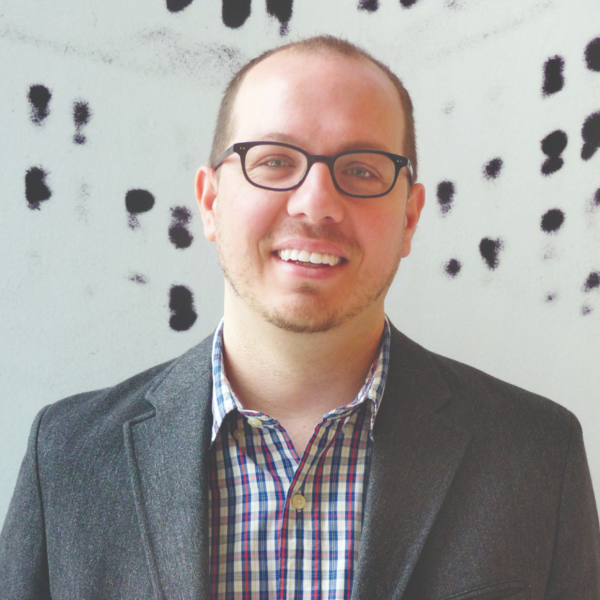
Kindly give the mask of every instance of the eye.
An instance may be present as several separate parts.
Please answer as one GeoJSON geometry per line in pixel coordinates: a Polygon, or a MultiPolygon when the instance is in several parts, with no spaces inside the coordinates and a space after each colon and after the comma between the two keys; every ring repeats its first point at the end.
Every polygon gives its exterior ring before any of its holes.
{"type": "Polygon", "coordinates": [[[279,177],[296,172],[306,166],[306,160],[303,154],[291,148],[279,146],[275,144],[261,143],[251,148],[250,148],[245,158],[246,171],[261,177],[279,177]]]}
{"type": "Polygon", "coordinates": [[[264,160],[261,164],[261,166],[266,166],[274,168],[279,168],[284,167],[291,166],[290,162],[286,158],[280,157],[271,157],[264,160]]]}
{"type": "Polygon", "coordinates": [[[253,166],[257,168],[281,169],[286,168],[295,168],[297,162],[294,158],[284,154],[279,154],[275,155],[271,154],[258,158],[253,166]]]}
{"type": "Polygon", "coordinates": [[[364,167],[356,166],[347,169],[346,171],[348,175],[359,178],[364,179],[373,177],[373,173],[364,167]]]}

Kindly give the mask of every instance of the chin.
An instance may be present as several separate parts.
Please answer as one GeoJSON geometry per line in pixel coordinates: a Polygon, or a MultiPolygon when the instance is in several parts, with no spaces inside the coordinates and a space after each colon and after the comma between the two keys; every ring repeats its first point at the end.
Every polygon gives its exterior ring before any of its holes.
{"type": "Polygon", "coordinates": [[[340,307],[326,309],[321,303],[308,303],[301,306],[287,306],[282,308],[278,307],[254,306],[265,321],[285,331],[301,334],[309,334],[322,333],[336,329],[351,321],[365,311],[370,304],[358,303],[354,306],[344,308],[340,307]]]}
{"type": "Polygon", "coordinates": [[[270,311],[261,311],[264,319],[268,322],[285,331],[301,334],[313,334],[326,332],[338,328],[349,319],[340,316],[339,314],[317,315],[312,314],[308,315],[293,315],[287,312],[274,310],[270,311]]]}

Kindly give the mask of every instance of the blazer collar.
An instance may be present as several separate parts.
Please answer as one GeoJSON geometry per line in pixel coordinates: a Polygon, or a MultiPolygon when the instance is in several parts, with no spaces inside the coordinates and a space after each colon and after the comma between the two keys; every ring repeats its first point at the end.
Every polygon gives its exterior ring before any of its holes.
{"type": "Polygon", "coordinates": [[[354,579],[352,600],[376,598],[401,598],[432,526],[439,511],[468,443],[469,434],[443,418],[438,412],[451,398],[451,393],[431,358],[431,354],[392,327],[392,342],[389,373],[384,395],[375,425],[373,449],[365,507],[363,529],[354,579]]]}
{"type": "Polygon", "coordinates": [[[211,352],[212,335],[173,363],[164,377],[153,386],[145,396],[147,410],[125,424],[124,431],[138,518],[145,553],[150,570],[156,598],[186,600],[209,597],[208,548],[208,489],[210,432],[212,421],[211,401],[212,391],[211,352]]]}

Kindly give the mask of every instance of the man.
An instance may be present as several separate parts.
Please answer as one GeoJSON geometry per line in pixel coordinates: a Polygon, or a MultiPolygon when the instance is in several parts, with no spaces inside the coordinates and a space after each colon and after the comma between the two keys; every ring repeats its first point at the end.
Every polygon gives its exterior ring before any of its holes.
{"type": "Polygon", "coordinates": [[[578,421],[564,408],[466,366],[428,352],[399,333],[385,318],[384,299],[402,258],[407,256],[424,201],[424,187],[418,183],[411,101],[398,79],[385,67],[352,45],[327,36],[289,45],[255,59],[234,78],[223,100],[210,165],[199,169],[196,188],[206,237],[216,243],[225,279],[224,319],[215,334],[177,360],[155,367],[111,389],[76,396],[44,409],[37,417],[0,544],[0,588],[5,599],[178,598],[292,598],[517,599],[600,598],[600,540],[596,509],[578,421]]]}

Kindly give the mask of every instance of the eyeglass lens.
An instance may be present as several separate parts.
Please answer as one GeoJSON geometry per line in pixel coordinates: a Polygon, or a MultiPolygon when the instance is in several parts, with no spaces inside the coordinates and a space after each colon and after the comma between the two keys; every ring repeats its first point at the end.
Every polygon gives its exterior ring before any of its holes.
{"type": "MultiPolygon", "coordinates": [[[[247,151],[245,162],[246,174],[251,181],[258,185],[274,189],[284,189],[293,187],[299,183],[305,175],[307,167],[307,157],[302,153],[289,147],[265,144],[254,146],[247,151]]],[[[393,186],[396,171],[393,159],[383,154],[354,152],[338,157],[334,164],[335,181],[345,193],[368,196],[386,193],[393,186]]]]}

